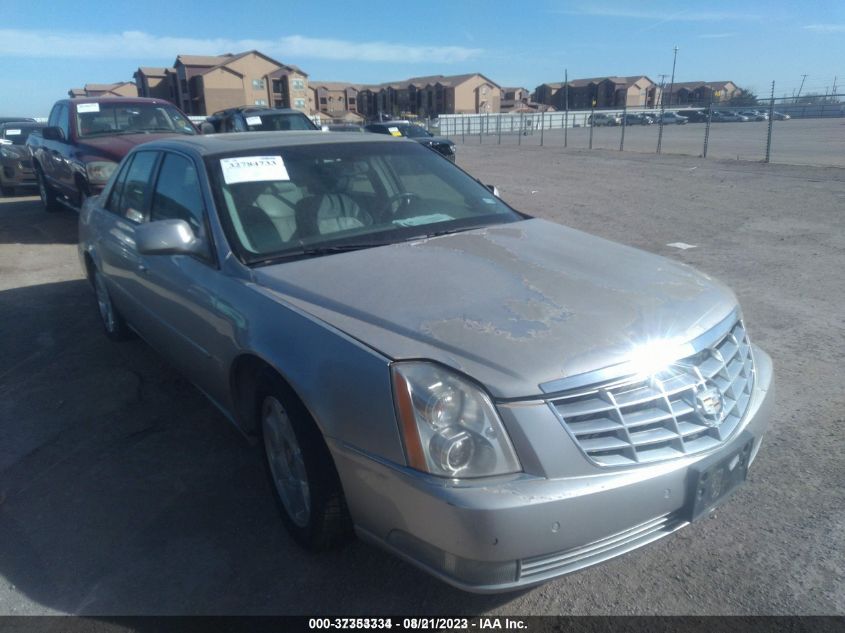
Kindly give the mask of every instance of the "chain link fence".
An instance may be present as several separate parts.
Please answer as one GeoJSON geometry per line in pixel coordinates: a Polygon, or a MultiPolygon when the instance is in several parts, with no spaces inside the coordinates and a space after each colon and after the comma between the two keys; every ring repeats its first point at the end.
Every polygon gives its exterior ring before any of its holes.
{"type": "Polygon", "coordinates": [[[759,99],[755,105],[731,106],[714,103],[705,105],[658,108],[628,108],[577,110],[548,112],[490,113],[466,115],[441,115],[438,119],[426,122],[430,132],[448,137],[458,144],[522,145],[689,155],[704,157],[800,164],[829,165],[845,167],[845,93],[802,102],[793,98],[759,99]]]}

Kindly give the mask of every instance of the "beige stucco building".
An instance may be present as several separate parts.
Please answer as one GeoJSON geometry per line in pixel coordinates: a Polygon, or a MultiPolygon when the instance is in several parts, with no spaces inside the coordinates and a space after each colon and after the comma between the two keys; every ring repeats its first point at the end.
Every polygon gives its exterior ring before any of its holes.
{"type": "Polygon", "coordinates": [[[284,64],[252,49],[244,53],[214,56],[178,55],[172,68],[159,68],[141,67],[134,73],[140,96],[155,96],[171,100],[189,115],[207,115],[226,108],[243,106],[290,107],[310,114],[308,79],[307,74],[295,66],[284,64]]]}
{"type": "Polygon", "coordinates": [[[623,77],[602,77],[571,80],[567,83],[545,83],[536,87],[534,94],[534,101],[555,107],[559,110],[564,110],[567,106],[571,109],[588,109],[594,106],[598,108],[645,107],[653,107],[659,104],[661,91],[659,86],[646,75],[623,77]]]}
{"type": "Polygon", "coordinates": [[[726,102],[743,92],[733,81],[714,81],[710,82],[700,81],[674,83],[671,95],[667,95],[667,105],[706,105],[710,103],[726,102]]]}
{"type": "Polygon", "coordinates": [[[68,95],[72,98],[77,97],[138,97],[138,91],[135,84],[127,81],[108,84],[87,84],[82,88],[73,88],[68,91],[68,95]]]}

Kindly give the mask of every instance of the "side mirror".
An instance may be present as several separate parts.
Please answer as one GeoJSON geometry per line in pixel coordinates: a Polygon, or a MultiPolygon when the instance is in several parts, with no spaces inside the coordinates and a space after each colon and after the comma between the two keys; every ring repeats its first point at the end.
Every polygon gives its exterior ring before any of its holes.
{"type": "Polygon", "coordinates": [[[203,135],[216,133],[216,130],[213,124],[207,121],[203,121],[200,125],[200,131],[203,135]]]}
{"type": "Polygon", "coordinates": [[[136,246],[139,253],[150,255],[173,255],[177,254],[192,255],[204,255],[206,251],[206,242],[196,236],[187,221],[176,219],[169,219],[151,222],[138,226],[135,231],[136,246]]]}
{"type": "Polygon", "coordinates": [[[63,131],[60,127],[52,126],[47,126],[42,129],[42,137],[47,140],[55,140],[60,141],[64,140],[64,135],[63,131]]]}
{"type": "Polygon", "coordinates": [[[493,195],[497,197],[501,197],[499,191],[495,185],[489,184],[485,184],[484,186],[493,193],[493,195]]]}

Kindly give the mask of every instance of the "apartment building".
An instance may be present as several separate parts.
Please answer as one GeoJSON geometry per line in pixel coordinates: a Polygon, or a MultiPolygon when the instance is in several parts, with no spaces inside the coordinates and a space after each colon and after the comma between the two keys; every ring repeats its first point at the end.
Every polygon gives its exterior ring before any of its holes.
{"type": "Polygon", "coordinates": [[[709,82],[699,81],[675,83],[672,87],[672,92],[666,96],[666,105],[706,105],[710,103],[726,102],[743,92],[733,81],[715,81],[709,82]]]}
{"type": "Polygon", "coordinates": [[[220,110],[243,105],[293,108],[311,114],[307,73],[295,66],[284,64],[257,51],[253,50],[237,54],[227,54],[215,56],[178,55],[172,68],[158,68],[140,67],[134,75],[141,96],[156,96],[171,100],[189,115],[207,115],[220,110]]]}
{"type": "Polygon", "coordinates": [[[545,83],[536,87],[534,94],[534,101],[552,106],[562,111],[567,105],[571,109],[587,109],[594,106],[598,108],[625,107],[654,107],[659,104],[661,91],[659,86],[646,75],[623,77],[603,77],[575,79],[565,83],[545,83]]]}
{"type": "Polygon", "coordinates": [[[499,112],[500,108],[502,88],[480,72],[460,75],[446,76],[440,75],[416,77],[401,81],[384,83],[376,85],[364,85],[358,87],[358,112],[369,119],[380,115],[399,116],[435,116],[442,114],[499,112]]]}
{"type": "Polygon", "coordinates": [[[320,114],[337,121],[355,121],[363,118],[358,112],[358,100],[359,86],[353,84],[341,82],[319,82],[315,81],[309,83],[311,97],[312,109],[320,114]]]}
{"type": "Polygon", "coordinates": [[[138,91],[135,84],[131,82],[126,81],[107,84],[87,84],[82,88],[73,88],[68,91],[68,95],[72,98],[79,97],[101,97],[105,96],[118,97],[134,97],[138,96],[138,91]]]}

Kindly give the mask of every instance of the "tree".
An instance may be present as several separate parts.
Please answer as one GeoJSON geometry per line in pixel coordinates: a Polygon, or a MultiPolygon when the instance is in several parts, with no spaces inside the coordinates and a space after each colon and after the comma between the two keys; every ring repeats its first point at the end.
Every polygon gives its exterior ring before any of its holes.
{"type": "Polygon", "coordinates": [[[728,105],[741,107],[742,106],[754,106],[758,105],[758,97],[751,88],[739,88],[731,97],[728,102],[728,105]]]}

